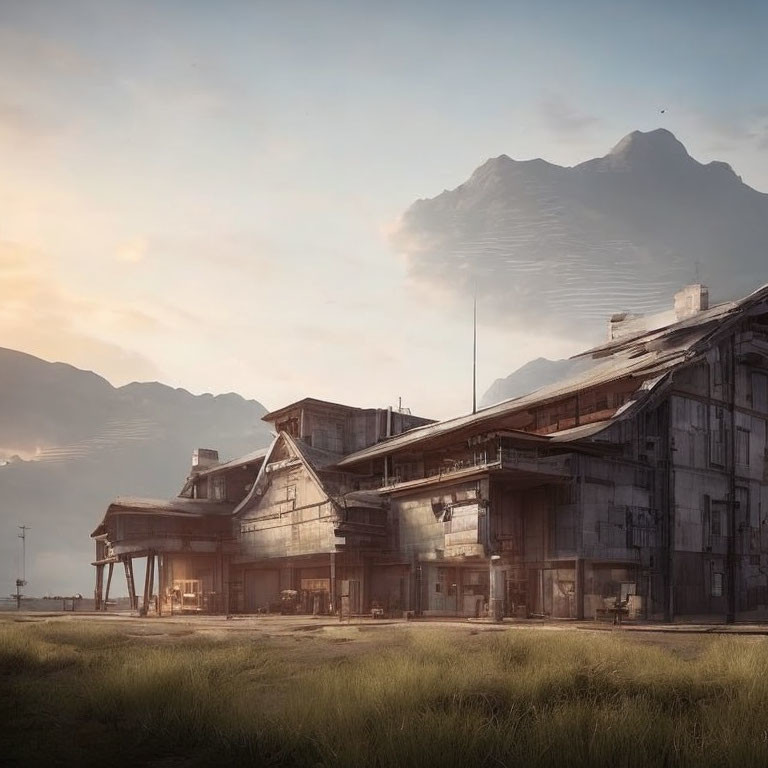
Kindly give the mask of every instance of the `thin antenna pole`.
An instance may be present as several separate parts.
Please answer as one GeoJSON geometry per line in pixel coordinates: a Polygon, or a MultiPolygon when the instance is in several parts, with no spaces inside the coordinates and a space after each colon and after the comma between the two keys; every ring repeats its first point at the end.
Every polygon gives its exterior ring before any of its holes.
{"type": "Polygon", "coordinates": [[[26,582],[25,566],[26,554],[26,531],[31,529],[30,527],[22,524],[19,528],[22,532],[18,535],[22,542],[22,581],[26,582]]]}
{"type": "Polygon", "coordinates": [[[476,288],[473,299],[473,378],[472,401],[472,413],[475,414],[477,409],[476,404],[476,373],[477,351],[477,299],[476,288]]]}

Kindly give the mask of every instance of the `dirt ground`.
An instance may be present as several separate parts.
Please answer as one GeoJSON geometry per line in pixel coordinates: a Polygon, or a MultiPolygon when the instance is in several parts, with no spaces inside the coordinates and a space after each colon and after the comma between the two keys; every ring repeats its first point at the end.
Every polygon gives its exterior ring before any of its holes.
{"type": "Polygon", "coordinates": [[[113,628],[131,638],[146,638],[155,643],[196,636],[214,641],[246,637],[255,640],[270,640],[271,644],[299,650],[300,646],[313,646],[312,653],[317,653],[327,658],[373,651],[378,647],[399,645],[399,636],[414,631],[459,637],[499,632],[527,632],[533,630],[599,635],[614,634],[642,645],[651,645],[665,648],[685,658],[695,658],[707,637],[725,634],[746,637],[755,642],[767,642],[768,626],[758,625],[651,624],[614,626],[606,623],[559,621],[507,621],[497,624],[482,620],[429,620],[421,621],[357,619],[342,622],[332,617],[264,615],[256,616],[185,616],[138,618],[126,612],[102,613],[88,613],[21,611],[0,613],[0,624],[8,622],[81,622],[113,628]]]}

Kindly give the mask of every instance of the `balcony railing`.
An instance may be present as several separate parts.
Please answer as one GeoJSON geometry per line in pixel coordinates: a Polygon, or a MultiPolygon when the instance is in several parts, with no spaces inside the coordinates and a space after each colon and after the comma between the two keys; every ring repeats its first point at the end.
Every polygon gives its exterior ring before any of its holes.
{"type": "Polygon", "coordinates": [[[382,488],[406,483],[428,480],[439,480],[444,477],[450,477],[464,472],[501,466],[501,461],[494,455],[483,455],[478,457],[452,461],[444,466],[428,468],[426,472],[412,475],[408,474],[404,476],[396,472],[381,481],[382,488]]]}
{"type": "Polygon", "coordinates": [[[570,455],[545,455],[537,450],[503,448],[501,452],[501,464],[504,469],[515,469],[540,474],[548,474],[558,476],[565,476],[570,475],[570,455]]]}
{"type": "Polygon", "coordinates": [[[430,480],[439,480],[471,471],[486,469],[505,469],[561,477],[570,476],[570,455],[546,455],[537,450],[504,448],[502,449],[479,453],[473,457],[469,457],[448,462],[441,466],[428,467],[425,472],[417,474],[401,474],[397,472],[381,481],[381,487],[388,487],[407,483],[430,480]]]}

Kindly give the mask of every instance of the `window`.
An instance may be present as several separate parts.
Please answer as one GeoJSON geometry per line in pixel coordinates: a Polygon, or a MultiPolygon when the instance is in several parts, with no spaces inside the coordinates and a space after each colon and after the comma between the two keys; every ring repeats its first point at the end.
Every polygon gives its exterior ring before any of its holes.
{"type": "Polygon", "coordinates": [[[293,418],[289,418],[282,422],[278,422],[276,426],[278,432],[287,432],[292,437],[299,437],[299,419],[295,417],[293,418]]]}
{"type": "Polygon", "coordinates": [[[714,352],[714,358],[712,367],[713,373],[713,383],[715,387],[721,386],[723,382],[723,363],[719,347],[715,347],[714,352]]]}
{"type": "Polygon", "coordinates": [[[736,488],[736,500],[737,508],[735,512],[737,521],[741,522],[746,527],[759,528],[759,510],[755,509],[754,520],[749,488],[740,486],[736,488]]]}
{"type": "Polygon", "coordinates": [[[226,500],[226,482],[225,477],[221,476],[212,477],[211,498],[217,500],[226,500]]]}
{"type": "Polygon", "coordinates": [[[689,422],[689,415],[688,411],[689,407],[689,402],[687,399],[680,397],[674,397],[675,408],[674,406],[676,426],[683,427],[683,428],[687,426],[689,422]]]}
{"type": "Polygon", "coordinates": [[[712,571],[711,588],[711,597],[723,597],[723,573],[712,571]]]}
{"type": "Polygon", "coordinates": [[[722,536],[721,517],[721,511],[714,506],[711,510],[711,519],[710,532],[713,537],[715,536],[719,537],[722,536]]]}
{"type": "Polygon", "coordinates": [[[750,462],[750,431],[741,427],[737,427],[736,436],[736,462],[744,466],[749,466],[750,462]]]}
{"type": "Polygon", "coordinates": [[[753,409],[762,413],[768,412],[768,375],[761,373],[753,373],[751,378],[752,382],[752,405],[753,409]]]}
{"type": "Polygon", "coordinates": [[[724,416],[722,408],[715,407],[713,413],[710,443],[710,459],[711,463],[724,466],[725,462],[725,439],[724,416]]]}

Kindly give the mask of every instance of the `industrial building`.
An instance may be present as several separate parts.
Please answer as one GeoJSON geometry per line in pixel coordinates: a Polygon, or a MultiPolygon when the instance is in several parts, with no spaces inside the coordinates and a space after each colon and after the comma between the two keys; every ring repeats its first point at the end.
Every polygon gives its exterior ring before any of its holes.
{"type": "Polygon", "coordinates": [[[768,482],[766,478],[766,419],[768,415],[768,286],[738,301],[710,306],[706,287],[694,284],[679,291],[670,310],[645,316],[622,313],[610,318],[607,342],[582,354],[591,364],[578,376],[464,416],[433,423],[397,409],[360,409],[307,398],[266,415],[277,436],[268,448],[223,464],[214,451],[197,451],[191,472],[178,497],[170,500],[116,498],[96,530],[97,604],[104,605],[115,565],[124,568],[135,608],[141,612],[200,611],[226,613],[285,610],[286,598],[300,612],[437,616],[543,616],[557,618],[592,618],[619,604],[633,617],[661,620],[690,617],[728,621],[768,617],[768,482]],[[132,560],[148,559],[142,595],[133,582],[132,560]]]}

